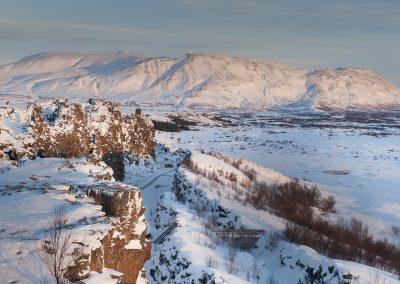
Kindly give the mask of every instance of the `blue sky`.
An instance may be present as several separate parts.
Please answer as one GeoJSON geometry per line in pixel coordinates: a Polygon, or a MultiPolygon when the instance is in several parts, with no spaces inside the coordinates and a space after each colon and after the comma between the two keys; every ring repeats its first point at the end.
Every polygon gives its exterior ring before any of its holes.
{"type": "Polygon", "coordinates": [[[258,0],[146,0],[142,1],[120,0],[0,0],[0,64],[8,63],[19,59],[24,56],[44,51],[77,51],[84,52],[119,51],[138,51],[157,56],[178,56],[189,50],[193,52],[216,52],[239,56],[264,58],[270,60],[276,60],[310,69],[327,67],[332,68],[350,66],[372,69],[400,87],[400,0],[258,0]]]}

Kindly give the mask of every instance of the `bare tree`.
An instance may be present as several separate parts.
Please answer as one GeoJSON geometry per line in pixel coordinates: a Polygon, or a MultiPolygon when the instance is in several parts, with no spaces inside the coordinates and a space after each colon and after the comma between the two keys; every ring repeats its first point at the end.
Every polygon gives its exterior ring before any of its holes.
{"type": "Polygon", "coordinates": [[[206,259],[206,263],[207,267],[213,268],[217,268],[218,264],[218,261],[213,259],[213,257],[211,256],[207,256],[206,259]]]}
{"type": "Polygon", "coordinates": [[[236,275],[239,269],[239,265],[237,259],[237,252],[233,247],[229,247],[229,250],[227,254],[225,255],[224,260],[225,267],[228,273],[236,275]]]}
{"type": "Polygon", "coordinates": [[[376,270],[372,273],[370,273],[370,277],[369,284],[385,284],[386,282],[386,280],[385,279],[381,279],[381,277],[380,273],[376,270]]]}
{"type": "Polygon", "coordinates": [[[277,284],[279,283],[276,279],[274,275],[274,274],[271,273],[268,277],[266,281],[266,283],[271,284],[277,284]]]}
{"type": "Polygon", "coordinates": [[[254,259],[253,264],[251,271],[252,273],[252,277],[257,280],[257,284],[259,282],[261,271],[260,267],[256,259],[254,259]]]}
{"type": "Polygon", "coordinates": [[[36,249],[41,260],[47,269],[54,278],[57,284],[64,283],[63,274],[66,268],[67,261],[67,252],[72,242],[70,242],[72,231],[66,229],[67,220],[65,215],[66,213],[66,205],[64,204],[54,207],[52,218],[48,222],[45,235],[38,248],[36,249]]]}

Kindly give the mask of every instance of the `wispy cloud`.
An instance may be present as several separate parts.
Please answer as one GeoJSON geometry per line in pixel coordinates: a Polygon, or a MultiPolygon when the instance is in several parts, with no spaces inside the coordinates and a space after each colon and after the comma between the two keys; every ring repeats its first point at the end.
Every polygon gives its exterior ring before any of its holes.
{"type": "Polygon", "coordinates": [[[89,24],[75,23],[67,22],[47,21],[31,20],[9,19],[0,19],[0,25],[17,25],[30,26],[34,25],[39,26],[47,26],[65,28],[84,29],[88,30],[101,31],[113,32],[126,33],[139,34],[153,36],[175,36],[175,34],[167,33],[159,31],[154,31],[150,30],[129,28],[121,27],[115,27],[101,26],[89,24]]]}

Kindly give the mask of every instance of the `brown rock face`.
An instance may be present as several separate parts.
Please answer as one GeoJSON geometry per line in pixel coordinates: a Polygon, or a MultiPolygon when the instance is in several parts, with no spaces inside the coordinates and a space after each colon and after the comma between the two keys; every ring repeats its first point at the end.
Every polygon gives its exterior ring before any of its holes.
{"type": "MultiPolygon", "coordinates": [[[[128,152],[143,157],[150,153],[154,148],[154,128],[151,122],[138,115],[122,115],[118,104],[106,101],[96,100],[91,100],[89,105],[84,105],[70,102],[66,100],[51,100],[45,103],[28,105],[26,109],[3,108],[0,112],[0,131],[6,139],[0,142],[0,150],[11,149],[18,159],[24,156],[31,157],[38,155],[45,157],[64,157],[68,158],[81,157],[87,155],[99,159],[108,152],[119,153],[128,152]],[[14,123],[15,127],[8,127],[14,123]]],[[[1,153],[0,157],[5,154],[1,153]]]]}
{"type": "Polygon", "coordinates": [[[124,274],[118,277],[119,283],[136,283],[139,274],[145,263],[149,258],[151,249],[150,243],[145,240],[146,228],[146,224],[144,218],[144,209],[141,204],[141,196],[139,191],[134,187],[111,184],[101,184],[103,185],[86,186],[78,187],[76,192],[82,192],[86,195],[95,199],[95,202],[101,205],[107,216],[113,217],[112,228],[107,233],[104,238],[100,240],[101,247],[94,249],[87,255],[82,255],[75,258],[75,263],[69,266],[65,276],[70,280],[76,281],[86,278],[90,271],[100,272],[105,268],[110,268],[124,274]]]}

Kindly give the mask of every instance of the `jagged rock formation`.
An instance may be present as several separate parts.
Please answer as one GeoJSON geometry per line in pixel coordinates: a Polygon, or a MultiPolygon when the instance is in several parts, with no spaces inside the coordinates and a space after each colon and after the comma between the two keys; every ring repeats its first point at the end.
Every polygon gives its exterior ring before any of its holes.
{"type": "Polygon", "coordinates": [[[46,102],[19,107],[4,107],[0,109],[0,159],[7,153],[11,159],[19,159],[23,157],[62,157],[69,158],[86,156],[99,159],[108,153],[131,153],[141,157],[148,155],[154,148],[154,131],[152,123],[139,115],[122,115],[118,104],[109,101],[91,100],[89,104],[72,103],[67,100],[50,100],[46,102]]]}
{"type": "Polygon", "coordinates": [[[357,108],[370,108],[377,109],[400,106],[400,92],[399,88],[370,71],[354,68],[345,68],[310,71],[284,64],[255,59],[234,57],[221,54],[194,54],[188,53],[178,58],[164,57],[148,57],[135,53],[118,53],[101,54],[53,53],[42,53],[24,58],[19,61],[0,67],[0,94],[12,94],[34,98],[41,97],[66,98],[84,101],[91,97],[109,98],[116,101],[133,102],[140,104],[170,104],[194,107],[198,106],[214,108],[268,108],[282,106],[338,109],[357,108]]]}
{"type": "Polygon", "coordinates": [[[151,249],[150,244],[145,238],[147,225],[144,218],[144,209],[141,202],[141,195],[138,189],[125,185],[111,183],[109,184],[101,184],[76,186],[72,189],[76,196],[85,196],[94,198],[96,204],[100,204],[107,216],[112,217],[111,228],[100,241],[101,245],[85,254],[78,254],[74,257],[75,261],[69,266],[65,275],[70,281],[78,281],[87,278],[91,271],[101,272],[105,267],[123,273],[122,275],[114,275],[120,283],[136,283],[145,262],[149,259],[151,249]]]}

